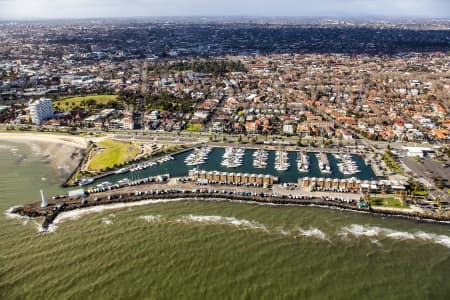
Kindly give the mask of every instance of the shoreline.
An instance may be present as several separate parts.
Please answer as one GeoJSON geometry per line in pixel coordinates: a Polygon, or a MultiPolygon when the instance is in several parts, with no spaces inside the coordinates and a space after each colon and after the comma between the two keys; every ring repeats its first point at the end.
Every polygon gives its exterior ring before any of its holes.
{"type": "Polygon", "coordinates": [[[61,177],[67,177],[74,172],[82,159],[84,150],[87,148],[88,143],[87,139],[80,137],[75,137],[60,135],[25,133],[12,133],[0,132],[0,144],[3,142],[10,143],[23,144],[31,147],[32,154],[38,156],[42,159],[50,164],[58,173],[61,177]]]}
{"type": "Polygon", "coordinates": [[[82,137],[78,137],[66,135],[47,134],[31,133],[16,133],[0,132],[0,141],[14,142],[25,143],[33,142],[48,143],[55,143],[77,148],[83,149],[87,147],[88,143],[87,139],[82,137]]]}
{"type": "Polygon", "coordinates": [[[92,212],[101,212],[107,210],[120,209],[161,203],[198,201],[213,202],[224,202],[268,206],[282,206],[305,207],[312,207],[337,210],[371,215],[379,217],[389,217],[413,220],[417,222],[432,223],[444,225],[450,225],[450,218],[442,216],[442,217],[422,215],[418,213],[394,210],[379,210],[371,208],[368,209],[360,208],[357,205],[351,204],[327,201],[318,198],[304,199],[294,199],[283,197],[258,197],[238,195],[207,193],[172,193],[145,195],[144,197],[133,196],[117,201],[113,199],[103,201],[99,205],[98,201],[85,203],[78,201],[61,206],[54,206],[51,210],[47,209],[39,210],[37,202],[32,206],[16,206],[11,208],[6,212],[11,216],[16,216],[34,219],[35,218],[44,217],[44,221],[40,227],[40,232],[51,232],[54,225],[58,223],[61,219],[71,219],[70,215],[80,215],[88,214],[92,212]]]}
{"type": "MultiPolygon", "coordinates": [[[[265,205],[275,205],[308,206],[328,208],[367,213],[373,215],[405,218],[422,222],[429,222],[445,224],[450,224],[450,216],[444,215],[423,213],[415,211],[390,208],[366,207],[360,207],[358,202],[353,199],[351,203],[325,200],[319,196],[309,194],[304,198],[300,199],[293,195],[281,191],[279,195],[259,196],[262,190],[251,196],[244,196],[228,191],[215,193],[207,192],[198,193],[181,191],[174,193],[172,189],[161,194],[156,194],[141,196],[135,196],[131,194],[122,194],[120,199],[112,200],[103,198],[101,202],[97,201],[97,197],[88,197],[84,200],[74,199],[67,199],[68,201],[58,201],[53,203],[47,208],[40,208],[38,202],[18,209],[13,213],[34,217],[45,216],[46,220],[43,225],[50,226],[59,214],[79,208],[94,207],[100,207],[117,204],[128,205],[132,202],[136,205],[146,205],[138,202],[159,199],[173,199],[177,197],[184,200],[221,201],[226,201],[265,205]],[[65,207],[60,208],[61,204],[65,207]]],[[[27,143],[37,147],[32,150],[41,154],[48,154],[44,157],[63,175],[73,174],[83,157],[82,152],[88,147],[88,139],[79,137],[23,133],[0,133],[0,141],[27,143]]],[[[185,190],[186,186],[175,186],[171,187],[185,190]]]]}

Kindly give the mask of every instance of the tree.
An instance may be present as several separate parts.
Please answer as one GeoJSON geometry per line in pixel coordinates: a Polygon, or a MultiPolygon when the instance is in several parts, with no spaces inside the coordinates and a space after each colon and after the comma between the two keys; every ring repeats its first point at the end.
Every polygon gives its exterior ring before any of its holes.
{"type": "Polygon", "coordinates": [[[97,105],[97,101],[94,99],[88,99],[86,102],[86,103],[89,108],[93,107],[97,105]]]}

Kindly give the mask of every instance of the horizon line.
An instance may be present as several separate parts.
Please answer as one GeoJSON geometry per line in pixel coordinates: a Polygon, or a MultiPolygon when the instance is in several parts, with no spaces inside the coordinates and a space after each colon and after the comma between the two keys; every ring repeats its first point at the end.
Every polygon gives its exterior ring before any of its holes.
{"type": "Polygon", "coordinates": [[[450,22],[450,16],[432,16],[410,15],[348,15],[334,16],[326,15],[304,16],[299,15],[295,16],[283,15],[276,16],[264,15],[236,15],[231,14],[227,15],[166,15],[144,16],[100,16],[78,17],[34,17],[12,18],[4,18],[0,16],[0,21],[4,22],[5,21],[54,21],[65,20],[63,21],[72,20],[96,20],[119,19],[142,19],[149,18],[147,19],[166,18],[190,18],[194,19],[209,18],[230,18],[253,19],[259,18],[264,19],[321,19],[344,20],[359,20],[365,18],[369,20],[373,19],[378,20],[402,20],[406,19],[421,20],[445,20],[450,22]]]}

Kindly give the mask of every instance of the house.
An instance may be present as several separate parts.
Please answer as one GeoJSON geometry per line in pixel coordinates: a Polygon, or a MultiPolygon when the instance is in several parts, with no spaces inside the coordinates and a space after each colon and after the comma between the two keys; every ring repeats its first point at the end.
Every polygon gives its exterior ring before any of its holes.
{"type": "Polygon", "coordinates": [[[294,133],[294,128],[293,124],[284,124],[283,127],[283,131],[285,135],[293,135],[294,133]]]}

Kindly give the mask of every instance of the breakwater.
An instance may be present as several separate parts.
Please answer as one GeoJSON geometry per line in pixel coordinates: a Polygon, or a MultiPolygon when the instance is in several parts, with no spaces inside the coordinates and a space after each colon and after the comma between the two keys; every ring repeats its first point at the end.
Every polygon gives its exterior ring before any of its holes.
{"type": "Polygon", "coordinates": [[[381,211],[362,205],[362,202],[340,198],[335,198],[304,196],[281,195],[260,193],[241,192],[237,193],[230,191],[223,190],[213,191],[209,190],[187,191],[173,190],[155,190],[143,192],[117,193],[101,197],[92,195],[87,198],[79,199],[63,199],[66,201],[59,201],[51,203],[47,207],[43,208],[37,203],[26,206],[15,208],[12,213],[34,218],[37,217],[45,217],[42,226],[42,231],[47,231],[49,227],[54,221],[60,213],[68,211],[102,205],[108,205],[118,203],[127,203],[148,200],[163,200],[176,199],[182,201],[225,201],[269,205],[311,206],[340,209],[351,211],[368,213],[381,216],[388,216],[412,219],[417,221],[443,223],[447,224],[450,223],[450,217],[437,215],[426,215],[416,212],[385,210],[381,211]]]}

